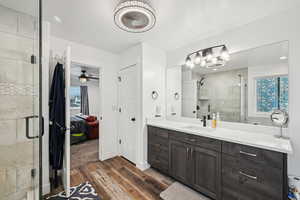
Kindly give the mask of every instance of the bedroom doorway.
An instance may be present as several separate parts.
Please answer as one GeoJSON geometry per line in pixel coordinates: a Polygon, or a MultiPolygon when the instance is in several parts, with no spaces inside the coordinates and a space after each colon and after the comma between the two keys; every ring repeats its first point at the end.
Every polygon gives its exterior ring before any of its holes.
{"type": "Polygon", "coordinates": [[[70,87],[70,118],[71,124],[70,129],[70,169],[76,169],[90,162],[94,162],[99,160],[99,144],[101,108],[101,69],[98,67],[72,62],[71,66],[70,87]]]}

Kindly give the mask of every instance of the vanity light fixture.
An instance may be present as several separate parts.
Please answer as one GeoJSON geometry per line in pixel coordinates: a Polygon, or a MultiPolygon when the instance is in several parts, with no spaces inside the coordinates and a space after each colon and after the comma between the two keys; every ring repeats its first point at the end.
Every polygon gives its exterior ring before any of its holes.
{"type": "Polygon", "coordinates": [[[148,31],[153,28],[156,22],[156,17],[154,8],[153,8],[146,2],[142,0],[125,0],[127,1],[123,1],[115,8],[114,13],[114,21],[117,26],[121,29],[125,31],[135,33],[139,33],[148,31]]]}
{"type": "Polygon", "coordinates": [[[199,50],[198,50],[187,55],[185,62],[185,65],[190,68],[192,68],[196,65],[200,65],[201,67],[212,68],[220,67],[224,67],[226,63],[230,60],[230,55],[226,45],[218,45],[216,46],[215,46],[199,50]]]}

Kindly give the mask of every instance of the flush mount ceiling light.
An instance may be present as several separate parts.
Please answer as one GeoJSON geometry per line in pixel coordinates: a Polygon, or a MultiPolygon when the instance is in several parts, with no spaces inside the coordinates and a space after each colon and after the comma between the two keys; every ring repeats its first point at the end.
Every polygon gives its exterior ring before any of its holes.
{"type": "Polygon", "coordinates": [[[143,1],[139,0],[126,0],[128,1],[122,2],[115,8],[114,15],[114,21],[117,26],[121,29],[125,31],[135,33],[139,33],[148,31],[153,28],[156,22],[155,11],[149,4],[143,1]]]}
{"type": "Polygon", "coordinates": [[[185,65],[190,68],[194,68],[195,65],[199,65],[202,67],[211,68],[214,70],[218,67],[223,67],[230,59],[230,55],[226,46],[227,45],[217,45],[219,46],[215,46],[199,50],[198,50],[187,55],[185,65]]]}

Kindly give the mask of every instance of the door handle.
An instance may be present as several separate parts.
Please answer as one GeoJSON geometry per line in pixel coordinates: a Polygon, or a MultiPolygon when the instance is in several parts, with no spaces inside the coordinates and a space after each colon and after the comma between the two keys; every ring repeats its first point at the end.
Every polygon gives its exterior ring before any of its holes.
{"type": "Polygon", "coordinates": [[[136,121],[136,119],[134,116],[132,119],[131,117],[131,121],[134,121],[132,122],[136,121]]]}
{"type": "Polygon", "coordinates": [[[189,148],[187,148],[187,153],[186,151],[187,155],[187,160],[189,160],[189,148]]]}
{"type": "Polygon", "coordinates": [[[44,136],[44,117],[41,117],[41,136],[44,136]]]}
{"type": "Polygon", "coordinates": [[[34,118],[38,118],[40,116],[34,115],[30,116],[25,117],[26,127],[26,137],[29,139],[34,139],[40,137],[38,136],[30,136],[29,133],[29,120],[34,118]]]}

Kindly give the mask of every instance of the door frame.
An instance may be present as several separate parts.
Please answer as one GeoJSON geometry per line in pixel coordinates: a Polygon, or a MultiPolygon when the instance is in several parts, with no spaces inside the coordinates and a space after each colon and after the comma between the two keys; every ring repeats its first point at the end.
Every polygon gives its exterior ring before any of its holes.
{"type": "MultiPolygon", "coordinates": [[[[120,72],[132,67],[136,67],[137,83],[137,97],[138,95],[137,102],[137,114],[136,118],[138,119],[137,122],[137,126],[136,139],[136,143],[135,150],[136,148],[135,162],[134,164],[138,165],[139,160],[139,150],[142,148],[140,147],[142,144],[138,143],[141,142],[140,135],[139,133],[142,133],[142,126],[143,122],[142,117],[142,73],[141,64],[137,63],[132,64],[124,67],[120,67],[120,68],[117,74],[117,79],[119,78],[120,72]]],[[[121,151],[121,146],[119,142],[121,134],[120,125],[120,114],[119,110],[120,106],[120,84],[118,79],[117,81],[117,125],[118,123],[117,130],[117,142],[116,140],[117,148],[117,154],[118,156],[122,156],[121,151]]]]}
{"type": "MultiPolygon", "coordinates": [[[[71,67],[74,63],[76,65],[80,65],[85,66],[89,68],[95,68],[99,69],[99,93],[100,99],[98,107],[99,111],[98,109],[99,116],[97,116],[99,121],[99,128],[98,153],[98,160],[101,160],[102,156],[101,146],[104,144],[102,144],[103,140],[101,138],[101,134],[99,133],[103,132],[103,126],[100,125],[101,120],[102,122],[103,116],[103,95],[102,91],[103,81],[103,67],[102,67],[98,65],[87,64],[83,62],[81,62],[75,61],[71,59],[71,67]]],[[[72,68],[71,69],[72,71],[72,68]]]]}

